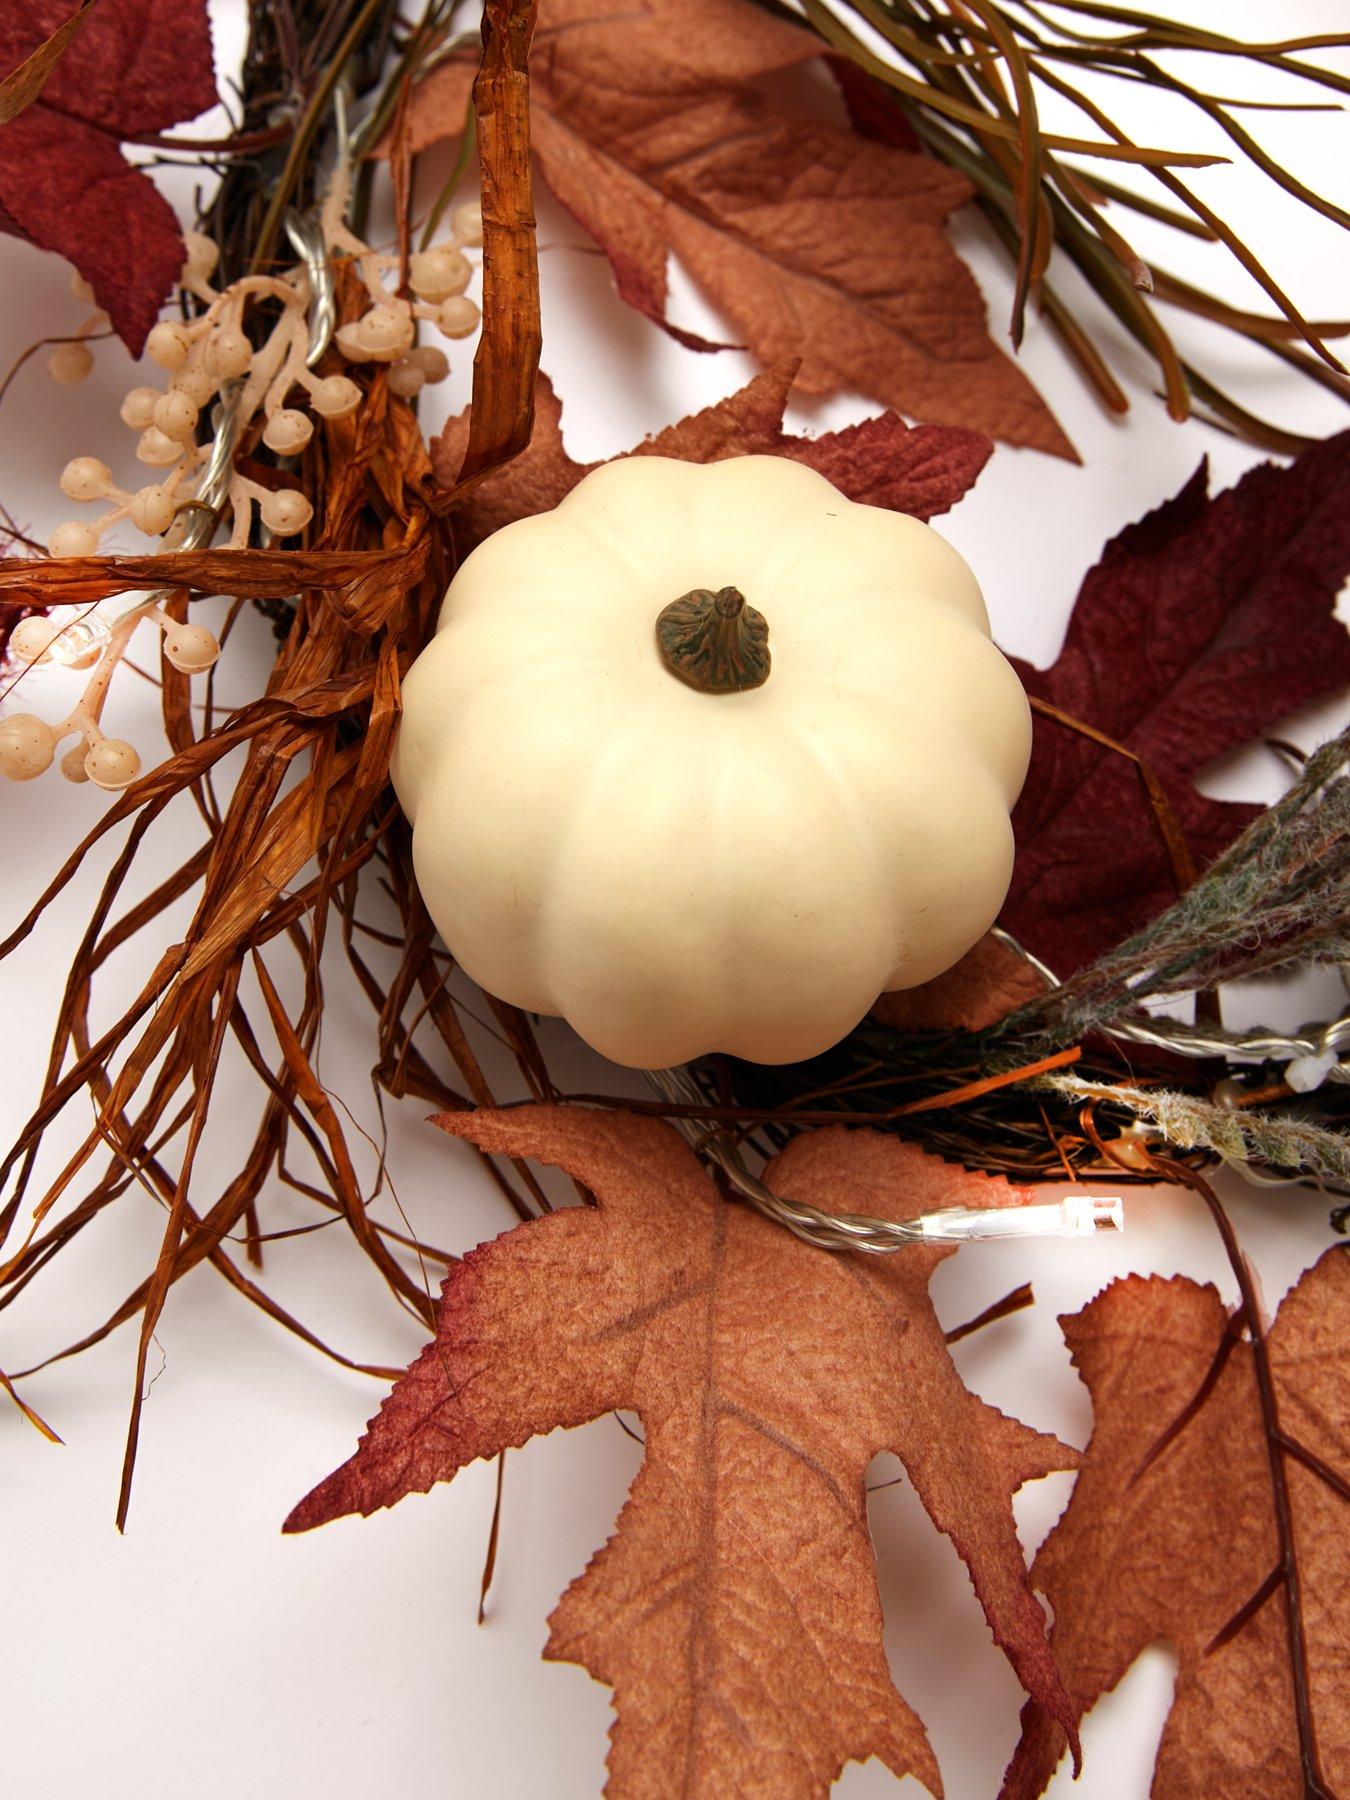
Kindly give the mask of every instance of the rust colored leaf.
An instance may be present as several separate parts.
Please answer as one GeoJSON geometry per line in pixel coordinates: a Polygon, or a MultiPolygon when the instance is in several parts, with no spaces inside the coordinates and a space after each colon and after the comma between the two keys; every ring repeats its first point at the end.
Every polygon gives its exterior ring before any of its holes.
{"type": "MultiPolygon", "coordinates": [[[[447,1115],[437,1123],[482,1149],[558,1164],[594,1194],[598,1205],[559,1210],[473,1251],[447,1278],[437,1336],[396,1386],[351,1459],[297,1507],[286,1529],[303,1530],[349,1512],[369,1513],[539,1434],[631,1407],[643,1417],[647,1452],[614,1535],[554,1610],[546,1656],[580,1663],[615,1690],[609,1793],[616,1796],[816,1796],[848,1761],[874,1755],[940,1793],[939,1774],[921,1722],[894,1689],[888,1673],[863,1483],[870,1460],[882,1448],[897,1452],[933,1520],[962,1554],[993,1634],[1028,1689],[1062,1722],[1066,1705],[1014,1532],[1009,1498],[1026,1479],[1076,1465],[1077,1453],[991,1409],[962,1386],[927,1294],[928,1279],[950,1249],[924,1247],[892,1259],[846,1259],[813,1250],[758,1215],[721,1201],[689,1149],[668,1125],[618,1112],[536,1107],[447,1115]]],[[[880,1134],[837,1130],[798,1137],[769,1170],[775,1187],[800,1199],[902,1218],[936,1204],[1014,1205],[1028,1196],[1000,1180],[966,1173],[880,1134]]]]}
{"type": "MultiPolygon", "coordinates": [[[[766,367],[799,357],[798,383],[812,395],[852,389],[914,418],[967,427],[1072,459],[1075,453],[1052,414],[1020,371],[990,340],[980,291],[944,236],[944,220],[971,195],[966,178],[932,157],[794,113],[755,85],[756,78],[821,56],[821,40],[741,0],[648,0],[642,8],[617,11],[594,0],[542,0],[532,68],[532,133],[541,175],[557,198],[606,252],[621,297],[692,348],[717,348],[667,320],[667,258],[673,253],[766,367]]],[[[432,72],[413,97],[412,140],[420,146],[459,132],[463,119],[463,71],[449,63],[432,72]]]]}
{"type": "MultiPolygon", "coordinates": [[[[910,428],[892,412],[814,439],[785,433],[781,425],[797,364],[789,362],[762,373],[737,393],[671,426],[636,446],[630,455],[654,454],[708,463],[743,454],[778,454],[799,461],[825,475],[850,498],[927,519],[950,508],[971,487],[993,448],[982,434],[959,427],[927,426],[910,428]]],[[[562,406],[547,376],[540,374],[537,386],[534,434],[525,453],[478,485],[455,510],[456,541],[463,554],[500,526],[556,506],[597,463],[579,464],[566,452],[561,430],[562,406]]],[[[441,483],[452,480],[468,438],[470,411],[450,420],[432,446],[433,466],[441,483]]]]}
{"type": "Polygon", "coordinates": [[[948,971],[915,988],[882,995],[873,1008],[871,1018],[898,1031],[947,1030],[981,1031],[1045,992],[1045,983],[1028,963],[990,934],[984,937],[948,971]]]}
{"type": "Polygon", "coordinates": [[[527,66],[538,0],[488,0],[483,19],[483,58],[473,89],[482,190],[483,242],[483,326],[475,358],[470,423],[462,465],[452,486],[459,492],[522,451],[530,441],[541,340],[538,278],[530,160],[530,93],[527,66]]]}
{"type": "Polygon", "coordinates": [[[183,238],[173,210],[148,177],[123,159],[120,144],[151,136],[195,117],[217,103],[205,0],[105,0],[72,16],[71,0],[37,0],[0,7],[0,76],[20,79],[14,99],[24,104],[0,128],[0,228],[68,258],[85,278],[132,354],[136,356],[183,261],[183,238]],[[56,58],[35,70],[49,44],[67,33],[56,58]]]}
{"type": "MultiPolygon", "coordinates": [[[[1015,663],[1028,692],[1117,740],[1143,759],[1159,780],[1197,864],[1203,867],[1228,846],[1259,809],[1202,796],[1192,779],[1210,761],[1268,732],[1287,714],[1350,683],[1350,636],[1334,616],[1337,593],[1350,570],[1350,432],[1310,448],[1290,466],[1261,465],[1231,489],[1209,498],[1204,464],[1177,496],[1116,536],[1081,586],[1060,655],[1048,671],[1015,663]]],[[[1014,817],[1018,857],[1002,922],[1063,977],[1089,962],[1167,906],[1177,894],[1167,849],[1154,829],[1133,767],[1116,754],[1038,718],[1030,773],[1014,817]]]]}
{"type": "MultiPolygon", "coordinates": [[[[1178,1653],[1178,1679],[1151,1790],[1154,1800],[1242,1795],[1243,1800],[1298,1800],[1350,1786],[1350,1713],[1344,1703],[1350,1636],[1350,1561],[1346,1548],[1350,1500],[1350,1448],[1345,1401],[1350,1368],[1350,1258],[1331,1248],[1285,1299],[1267,1338],[1283,1434],[1304,1618],[1309,1701],[1322,1786],[1301,1767],[1283,1585],[1271,1479],[1250,1343],[1234,1344],[1205,1398],[1156,1457],[1154,1448],[1203,1389],[1230,1332],[1217,1292],[1182,1278],[1118,1280],[1080,1313],[1062,1321],[1073,1358],[1093,1397],[1095,1428],[1068,1508],[1035,1560],[1032,1578],[1054,1605],[1053,1643],[1080,1718],[1152,1641],[1167,1641],[1178,1653]]],[[[1030,1800],[1043,1792],[1064,1749],[1063,1729],[1032,1702],[1024,1709],[1022,1738],[1005,1777],[1002,1800],[1030,1800]]]]}

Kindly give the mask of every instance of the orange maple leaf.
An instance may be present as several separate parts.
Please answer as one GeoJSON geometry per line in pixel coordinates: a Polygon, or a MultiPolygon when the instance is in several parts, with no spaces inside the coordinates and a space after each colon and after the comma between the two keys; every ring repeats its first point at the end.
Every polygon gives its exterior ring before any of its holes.
{"type": "MultiPolygon", "coordinates": [[[[823,57],[822,40],[741,0],[639,0],[618,9],[594,0],[541,0],[530,67],[532,144],[540,172],[556,198],[607,253],[621,297],[694,349],[721,348],[671,326],[666,316],[668,254],[673,252],[765,366],[801,356],[799,385],[813,395],[853,389],[915,418],[975,428],[1011,442],[1074,458],[1075,452],[1050,410],[1020,370],[990,340],[980,289],[943,234],[946,218],[971,197],[967,178],[936,159],[789,111],[754,85],[756,78],[823,57]]],[[[452,60],[435,68],[413,94],[406,125],[416,151],[463,128],[472,70],[452,60]]]]}
{"type": "MultiPolygon", "coordinates": [[[[822,1795],[846,1761],[874,1756],[940,1794],[940,1775],[922,1723],[891,1684],[866,1509],[865,1472],[879,1450],[896,1452],[933,1520],[963,1556],[992,1632],[1028,1690],[1070,1734],[1074,1726],[1017,1540],[1009,1499],[1023,1481],[1078,1464],[1077,1452],[995,1411],[962,1386],[926,1288],[950,1248],[917,1246],[891,1258],[844,1258],[810,1248],[751,1211],[722,1201],[684,1141],[665,1123],[616,1112],[534,1106],[444,1116],[437,1123],[484,1150],[555,1163],[587,1187],[599,1204],[561,1210],[472,1251],[445,1281],[437,1336],[395,1387],[352,1458],[297,1507],[286,1528],[301,1531],[348,1512],[369,1513],[539,1434],[630,1407],[645,1424],[646,1455],[614,1534],[553,1612],[546,1656],[580,1663],[615,1690],[609,1793],[620,1796],[762,1796],[780,1800],[822,1795]]],[[[834,1129],[797,1138],[770,1169],[773,1185],[792,1196],[900,1219],[939,1205],[1011,1206],[1029,1197],[1003,1180],[962,1171],[880,1133],[834,1129]]]]}
{"type": "MultiPolygon", "coordinates": [[[[1304,1763],[1296,1721],[1289,1624],[1269,1462],[1250,1343],[1239,1343],[1215,1289],[1183,1278],[1118,1280],[1063,1326],[1073,1357],[1093,1397],[1095,1428],[1068,1507],[1035,1559],[1031,1578],[1054,1603],[1053,1644],[1080,1719],[1150,1642],[1173,1644],[1180,1662],[1174,1699],[1158,1752],[1152,1800],[1305,1800],[1350,1786],[1350,1555],[1347,1551],[1350,1495],[1350,1257],[1333,1247],[1285,1298],[1267,1338],[1285,1459],[1300,1585],[1310,1722],[1321,1777],[1304,1763]]],[[[1023,1735],[1003,1782],[1003,1800],[1032,1800],[1044,1791],[1064,1750],[1063,1727],[1032,1702],[1023,1711],[1023,1735]]]]}

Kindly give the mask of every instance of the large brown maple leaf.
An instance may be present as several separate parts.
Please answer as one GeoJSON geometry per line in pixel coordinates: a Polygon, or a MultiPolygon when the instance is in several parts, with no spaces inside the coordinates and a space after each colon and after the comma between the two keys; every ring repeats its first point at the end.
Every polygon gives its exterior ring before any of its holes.
{"type": "MultiPolygon", "coordinates": [[[[1290,466],[1261,465],[1231,489],[1209,498],[1205,464],[1177,496],[1116,536],[1081,585],[1060,656],[1048,671],[1014,663],[1028,691],[1125,744],[1156,771],[1200,866],[1226,848],[1260,809],[1204,797],[1192,779],[1208,762],[1257,738],[1290,712],[1350,683],[1350,635],[1335,617],[1336,596],[1350,569],[1350,431],[1309,449],[1290,466]]],[[[1037,719],[1031,768],[1013,820],[1018,855],[1002,923],[1063,976],[1086,964],[1158,913],[1176,897],[1169,865],[1129,762],[1053,723],[1037,719]]]]}
{"type": "MultiPolygon", "coordinates": [[[[645,1424],[646,1455],[614,1534],[553,1612],[546,1656],[580,1663],[615,1690],[609,1793],[619,1796],[744,1796],[783,1800],[822,1795],[846,1761],[873,1756],[941,1791],[925,1729],[890,1681],[866,1510],[865,1470],[882,1448],[898,1453],[928,1512],[962,1555],[992,1631],[1030,1693],[1069,1731],[1073,1726],[1014,1530],[1009,1497],[1027,1479],[1076,1465],[1078,1453],[988,1407],[961,1384],[927,1293],[928,1280],[949,1249],[918,1246],[892,1258],[844,1258],[811,1249],[752,1211],[723,1202],[680,1137],[665,1123],[611,1112],[542,1107],[446,1115],[438,1123],[484,1150],[558,1164],[594,1193],[598,1206],[565,1208],[472,1251],[445,1281],[437,1336],[395,1387],[352,1458],[294,1510],[286,1529],[303,1530],[349,1512],[368,1513],[539,1434],[631,1407],[645,1424]]],[[[1009,1206],[1029,1196],[999,1179],[963,1172],[881,1134],[832,1130],[796,1139],[768,1177],[785,1194],[900,1219],[936,1205],[1009,1206]]]]}
{"type": "MultiPolygon", "coordinates": [[[[668,456],[703,464],[745,454],[777,454],[805,464],[830,479],[848,498],[927,519],[950,508],[968,491],[993,450],[985,435],[962,427],[934,426],[909,427],[893,411],[814,438],[785,433],[782,422],[797,366],[795,359],[762,373],[734,394],[660,431],[627,454],[668,456]]],[[[537,378],[534,429],[529,445],[517,457],[476,484],[453,508],[455,544],[461,557],[499,527],[555,507],[597,463],[580,464],[567,453],[561,431],[562,406],[546,374],[537,378]]],[[[453,487],[469,438],[468,409],[448,422],[431,447],[436,479],[447,489],[453,487]]]]}
{"type": "MultiPolygon", "coordinates": [[[[0,129],[0,229],[65,256],[90,283],[96,300],[133,355],[139,355],[161,303],[181,268],[185,248],[176,215],[148,176],[124,160],[119,146],[194,118],[217,102],[205,0],[102,0],[90,11],[32,103],[0,129]]],[[[11,73],[72,16],[74,0],[11,0],[0,7],[0,78],[11,73]]]]}
{"type": "MultiPolygon", "coordinates": [[[[594,0],[541,0],[531,60],[531,134],[540,173],[558,200],[607,253],[621,297],[667,329],[667,255],[672,251],[766,366],[800,356],[799,384],[813,395],[853,389],[919,419],[970,426],[1005,440],[1073,458],[1073,448],[1035,389],[988,337],[984,303],[973,278],[944,236],[944,221],[972,192],[963,176],[931,157],[793,113],[754,85],[755,78],[821,57],[822,41],[742,0],[630,0],[620,8],[594,0]]],[[[472,71],[452,61],[434,70],[414,93],[409,114],[410,142],[418,149],[462,129],[472,71]]],[[[713,348],[706,341],[675,331],[692,348],[713,348]]]]}
{"type": "MultiPolygon", "coordinates": [[[[1315,1793],[1350,1790],[1350,1288],[1350,1257],[1333,1247],[1283,1301],[1268,1338],[1281,1432],[1294,1448],[1285,1459],[1299,1572],[1311,1711],[1323,1788],[1306,1787],[1300,1762],[1285,1591],[1270,1581],[1280,1558],[1270,1469],[1250,1345],[1236,1342],[1216,1290],[1183,1278],[1118,1280],[1063,1326],[1073,1357],[1093,1397],[1094,1431],[1068,1507],[1034,1561],[1033,1578],[1054,1606],[1053,1644],[1080,1718],[1152,1641],[1170,1642],[1180,1661],[1175,1696],[1162,1738],[1151,1792],[1154,1800],[1303,1800],[1315,1793]]],[[[1024,1734],[1005,1777],[1002,1800],[1031,1800],[1043,1792],[1064,1749],[1063,1729],[1033,1702],[1024,1709],[1024,1734]]]]}

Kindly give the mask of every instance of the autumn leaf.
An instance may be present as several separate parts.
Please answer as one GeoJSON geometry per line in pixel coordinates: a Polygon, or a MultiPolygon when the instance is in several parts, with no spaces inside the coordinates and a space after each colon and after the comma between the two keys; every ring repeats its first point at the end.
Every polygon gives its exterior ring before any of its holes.
{"type": "Polygon", "coordinates": [[[901,1033],[930,1030],[978,1032],[987,1028],[1020,1006],[1045,994],[1046,984],[1027,961],[988,933],[952,967],[933,979],[910,989],[882,994],[871,1010],[872,1019],[901,1033]]]}
{"type": "MultiPolygon", "coordinates": [[[[1014,663],[1028,691],[1127,745],[1157,772],[1198,863],[1207,864],[1239,834],[1259,808],[1206,798],[1193,785],[1193,776],[1215,758],[1250,743],[1290,712],[1350,683],[1350,636],[1334,616],[1337,593],[1350,570],[1350,432],[1308,449],[1290,466],[1261,465],[1231,489],[1210,499],[1204,463],[1178,495],[1114,538],[1080,588],[1060,657],[1048,671],[1014,663]]],[[[1168,861],[1129,763],[1059,726],[1038,718],[1029,775],[1013,819],[1018,857],[1001,923],[1063,977],[1084,965],[1154,916],[1176,897],[1168,861]]]]}
{"type": "Polygon", "coordinates": [[[848,56],[829,55],[825,59],[838,86],[853,130],[861,136],[917,154],[922,151],[921,141],[896,103],[895,92],[862,68],[848,56]]]}
{"type": "MultiPolygon", "coordinates": [[[[874,1756],[940,1794],[938,1770],[922,1724],[890,1683],[863,1484],[870,1461],[883,1448],[899,1455],[925,1507],[963,1557],[992,1631],[1028,1690],[1067,1728],[1067,1700],[1047,1648],[1044,1618],[1028,1589],[1009,1499],[1024,1480],[1076,1465],[1077,1452],[1000,1414],[963,1388],[927,1294],[928,1279],[950,1249],[917,1247],[891,1259],[841,1258],[809,1248],[759,1215],[721,1200],[683,1140],[665,1123],[614,1112],[537,1106],[447,1115],[437,1123],[483,1150],[558,1164],[595,1194],[598,1206],[561,1209],[473,1251],[448,1276],[437,1336],[392,1391],[352,1458],[297,1507],[286,1528],[298,1532],[350,1512],[369,1513],[539,1434],[631,1407],[643,1420],[647,1452],[614,1535],[554,1610],[546,1656],[580,1663],[615,1690],[609,1793],[616,1796],[820,1796],[846,1761],[874,1756]]],[[[963,1172],[882,1134],[836,1130],[798,1137],[767,1177],[785,1194],[899,1219],[937,1205],[1011,1206],[1030,1196],[999,1179],[963,1172]]]]}
{"type": "MultiPolygon", "coordinates": [[[[1345,1705],[1350,1636],[1350,1439],[1345,1401],[1350,1373],[1350,1258],[1333,1247],[1283,1302],[1267,1339],[1281,1430],[1292,1446],[1285,1460],[1300,1580],[1311,1712],[1325,1789],[1305,1787],[1296,1728],[1287,1608],[1283,1588],[1269,1585],[1280,1557],[1271,1478],[1250,1345],[1237,1342],[1215,1289],[1186,1280],[1131,1277],[1114,1283],[1080,1313],[1062,1322],[1074,1359],[1093,1397],[1094,1430],[1069,1506],[1035,1560],[1032,1578],[1054,1605],[1052,1640],[1079,1718],[1116,1683],[1147,1644],[1162,1640],[1175,1647],[1179,1666],[1175,1694],[1158,1753],[1152,1800],[1295,1800],[1350,1785],[1350,1710],[1345,1705]]],[[[1031,1702],[1023,1712],[1023,1736],[1005,1777],[1002,1800],[1032,1800],[1044,1791],[1064,1748],[1062,1728],[1031,1702]]]]}
{"type": "MultiPolygon", "coordinates": [[[[989,339],[980,290],[944,235],[945,219],[971,196],[966,178],[937,160],[891,142],[795,114],[755,86],[755,78],[821,57],[821,40],[743,0],[651,0],[619,12],[597,0],[542,0],[531,66],[531,129],[539,170],[556,197],[607,254],[620,296],[692,348],[717,348],[672,326],[667,317],[667,256],[672,252],[766,367],[800,357],[799,385],[817,396],[850,388],[915,418],[956,425],[1071,458],[1075,452],[1047,407],[1018,369],[989,339]]],[[[465,65],[449,62],[435,69],[417,89],[410,110],[411,142],[419,149],[463,129],[469,75],[465,65]]]]}
{"type": "MultiPolygon", "coordinates": [[[[0,229],[67,257],[90,283],[94,296],[133,355],[139,355],[150,327],[183,262],[183,238],[175,213],[148,176],[123,159],[120,144],[152,137],[216,104],[209,26],[203,0],[99,0],[52,68],[34,101],[0,128],[0,229]]],[[[11,74],[70,18],[73,0],[33,0],[33,4],[0,6],[0,77],[11,74]]]]}
{"type": "MultiPolygon", "coordinates": [[[[732,396],[678,422],[636,446],[628,455],[652,454],[709,463],[740,454],[777,454],[808,465],[827,477],[849,498],[926,519],[951,507],[971,487],[993,449],[981,434],[958,427],[909,427],[892,412],[812,439],[783,432],[782,423],[797,364],[789,362],[761,374],[732,396]]],[[[566,453],[561,430],[562,405],[547,377],[541,374],[537,381],[534,434],[526,451],[484,479],[454,510],[456,544],[462,556],[500,526],[555,507],[597,463],[580,464],[566,453]]],[[[432,445],[433,466],[440,484],[452,484],[468,443],[469,411],[450,420],[432,445]]]]}

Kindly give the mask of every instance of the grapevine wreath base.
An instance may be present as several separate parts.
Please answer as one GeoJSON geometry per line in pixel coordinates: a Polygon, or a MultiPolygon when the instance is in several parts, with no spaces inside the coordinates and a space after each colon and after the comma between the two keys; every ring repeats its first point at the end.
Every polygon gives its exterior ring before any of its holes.
{"type": "MultiPolygon", "coordinates": [[[[1189,181],[1217,152],[1135,143],[1097,98],[1103,77],[1163,91],[1296,201],[1342,226],[1346,217],[1264,151],[1241,103],[1196,84],[1202,56],[1319,96],[1345,92],[1331,36],[1250,44],[1132,9],[895,1],[852,7],[651,0],[630,18],[575,0],[488,0],[481,29],[438,0],[408,18],[386,0],[254,0],[237,105],[213,138],[183,133],[218,97],[201,0],[0,6],[0,226],[75,264],[71,326],[41,347],[52,379],[77,385],[111,331],[154,367],[120,407],[148,477],[137,486],[77,452],[60,480],[78,514],[0,561],[0,770],[13,781],[92,781],[108,808],[0,948],[12,959],[106,841],[115,856],[70,962],[40,1096],[0,1165],[0,1309],[39,1298],[67,1248],[151,1197],[164,1221],[156,1260],[112,1313],[0,1385],[32,1427],[55,1436],[32,1397],[39,1370],[133,1326],[136,1370],[116,1521],[127,1524],[152,1347],[173,1285],[203,1266],[318,1352],[395,1384],[353,1456],[295,1506],[288,1531],[381,1507],[496,1457],[532,1437],[624,1409],[640,1418],[645,1457],[616,1531],[551,1615],[547,1655],[581,1663],[615,1693],[609,1793],[814,1795],[869,1755],[941,1792],[932,1746],[888,1671],[864,1484],[874,1456],[890,1450],[966,1567],[991,1632],[1028,1694],[1002,1795],[1043,1793],[1089,1710],[1153,1640],[1170,1640],[1180,1666],[1154,1792],[1326,1796],[1350,1790],[1344,1682],[1350,1267],[1337,1240],[1350,1190],[1350,1014],[1249,1031],[1224,1024],[1231,984],[1350,961],[1350,735],[1296,745],[1280,722],[1350,682],[1350,643],[1334,607],[1350,563],[1350,433],[1313,442],[1247,409],[1168,334],[1176,315],[1344,399],[1338,321],[1313,322],[1189,181]],[[1060,655],[1048,670],[1013,662],[1035,717],[1011,886],[997,925],[944,974],[887,995],[822,1056],[774,1065],[716,1053],[587,1092],[566,1081],[558,1028],[468,983],[431,923],[390,773],[405,680],[466,554],[563,501],[592,469],[571,457],[541,354],[532,170],[609,258],[619,299],[694,352],[721,348],[667,319],[666,255],[679,259],[760,366],[745,387],[629,450],[692,464],[768,456],[807,466],[849,500],[926,521],[960,502],[1000,440],[1044,456],[1076,454],[1040,394],[986,333],[982,300],[942,223],[970,201],[1013,267],[1012,342],[1037,320],[1110,412],[1129,407],[1106,315],[1149,355],[1171,418],[1201,417],[1277,456],[1217,493],[1205,473],[1115,537],[1083,580],[1060,655]],[[950,1342],[1032,1303],[1029,1282],[956,1331],[943,1332],[927,1284],[970,1238],[1113,1226],[1110,1197],[1050,1191],[1089,1180],[1123,1194],[1144,1183],[1206,1208],[1230,1266],[1237,1306],[1185,1276],[1119,1279],[1061,1323],[1094,1410],[1084,1452],[995,1411],[962,1384],[950,1342]],[[335,972],[368,1004],[376,1094],[416,1101],[481,1157],[514,1227],[461,1258],[386,1219],[358,1178],[351,1125],[325,1084],[319,1045],[335,972]],[[344,1356],[268,1292],[269,1241],[344,1226],[393,1297],[433,1337],[405,1374],[344,1356]],[[1269,1317],[1212,1176],[1228,1167],[1328,1215],[1329,1246],[1269,1317]],[[1270,302],[1248,311],[1141,258],[1129,234],[1142,219],[1237,259],[1270,302]],[[1264,738],[1287,772],[1285,796],[1266,810],[1204,797],[1193,779],[1212,760],[1264,738]],[[105,733],[108,693],[155,640],[166,752],[105,733]],[[1068,1507],[1027,1571],[1011,1510],[1023,1482],[1076,1469],[1068,1507]],[[254,609],[276,638],[262,691],[226,710],[215,677],[254,609]],[[786,427],[788,397],[844,389],[878,406],[861,424],[808,437],[786,427]],[[475,332],[472,404],[428,440],[417,407],[475,332]],[[206,1186],[194,1165],[226,1068],[240,1147],[229,1180],[206,1186]],[[153,152],[211,176],[186,235],[141,163],[153,152]],[[192,847],[148,890],[137,858],[166,815],[192,847]],[[47,1132],[84,1106],[89,1128],[54,1178],[38,1162],[47,1132]],[[95,216],[51,185],[64,168],[118,196],[95,216]],[[80,682],[60,719],[43,714],[42,668],[80,682]],[[112,958],[139,971],[121,1010],[100,1005],[112,958]],[[1038,106],[1072,100],[1085,137],[1050,129],[1038,106]],[[801,111],[786,71],[805,71],[830,108],[801,111]],[[506,1104],[485,1073],[491,1040],[513,1066],[506,1104]]],[[[771,680],[772,623],[737,664],[731,687],[771,680]]],[[[677,651],[720,594],[690,590],[677,651]]],[[[41,369],[26,352],[4,385],[9,407],[41,369]]]]}

